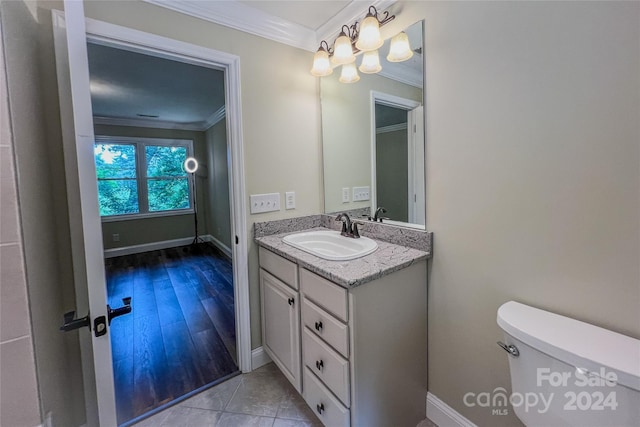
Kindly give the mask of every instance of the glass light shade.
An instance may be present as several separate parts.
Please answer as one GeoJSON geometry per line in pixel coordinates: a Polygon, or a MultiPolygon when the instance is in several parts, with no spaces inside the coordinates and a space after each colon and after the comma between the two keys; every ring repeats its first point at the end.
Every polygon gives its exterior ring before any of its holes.
{"type": "Polygon", "coordinates": [[[378,50],[366,52],[363,55],[361,64],[359,70],[363,73],[367,74],[371,74],[379,72],[382,68],[380,64],[378,50]]]}
{"type": "Polygon", "coordinates": [[[331,60],[334,64],[339,65],[347,64],[355,62],[355,56],[353,53],[353,51],[350,39],[343,31],[340,36],[336,40],[334,46],[334,50],[333,55],[331,60]]]}
{"type": "Polygon", "coordinates": [[[362,22],[360,28],[358,40],[356,42],[355,46],[361,51],[366,52],[376,50],[382,46],[384,42],[381,38],[378,19],[374,16],[368,15],[362,22]]]}
{"type": "Polygon", "coordinates": [[[313,66],[310,72],[314,76],[320,77],[325,76],[332,74],[333,70],[329,59],[329,55],[325,48],[320,47],[314,56],[313,66]]]}
{"type": "Polygon", "coordinates": [[[356,67],[354,63],[350,63],[348,64],[344,64],[342,67],[341,75],[339,79],[340,83],[352,83],[356,82],[360,80],[356,67]]]}
{"type": "Polygon", "coordinates": [[[401,32],[391,39],[389,53],[386,59],[390,62],[401,62],[409,59],[413,56],[413,52],[410,47],[409,42],[408,36],[405,32],[401,32]]]}

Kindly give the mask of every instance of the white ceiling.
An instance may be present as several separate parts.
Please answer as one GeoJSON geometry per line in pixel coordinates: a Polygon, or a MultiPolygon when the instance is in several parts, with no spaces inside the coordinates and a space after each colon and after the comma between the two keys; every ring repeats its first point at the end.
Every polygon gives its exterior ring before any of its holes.
{"type": "MultiPolygon", "coordinates": [[[[90,43],[88,47],[90,69],[93,112],[98,123],[204,130],[224,115],[224,76],[222,71],[90,43]]],[[[150,3],[312,51],[316,50],[321,39],[332,41],[343,24],[349,24],[362,19],[371,3],[383,11],[396,0],[303,0],[273,1],[241,0],[219,1],[181,0],[144,0],[150,3]]],[[[392,64],[386,64],[381,74],[417,86],[422,86],[422,55],[415,55],[410,62],[392,64]]],[[[413,48],[422,43],[422,35],[420,30],[417,34],[408,33],[413,48]]],[[[381,57],[386,56],[386,52],[381,51],[381,57]]]]}
{"type": "Polygon", "coordinates": [[[210,126],[216,117],[215,113],[224,107],[224,73],[218,70],[100,45],[88,43],[91,94],[93,113],[97,123],[142,125],[159,124],[165,127],[199,130],[203,130],[210,126]]]}

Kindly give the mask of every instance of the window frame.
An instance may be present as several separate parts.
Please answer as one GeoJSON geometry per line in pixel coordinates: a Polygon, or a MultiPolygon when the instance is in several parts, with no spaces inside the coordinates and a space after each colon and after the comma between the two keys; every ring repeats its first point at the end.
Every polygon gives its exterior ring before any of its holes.
{"type": "MultiPolygon", "coordinates": [[[[138,213],[130,213],[115,215],[101,216],[101,222],[110,222],[172,216],[176,216],[193,214],[195,211],[193,204],[194,181],[188,172],[187,177],[189,196],[189,208],[160,211],[149,211],[148,194],[148,183],[146,157],[146,146],[156,146],[185,147],[187,151],[187,157],[193,156],[193,140],[189,139],[157,138],[100,135],[96,135],[93,144],[101,144],[124,145],[132,145],[135,147],[136,159],[136,173],[135,180],[137,185],[138,197],[138,213]]],[[[96,177],[96,185],[101,180],[96,177]]],[[[152,177],[151,179],[159,180],[159,177],[152,177]]]]}

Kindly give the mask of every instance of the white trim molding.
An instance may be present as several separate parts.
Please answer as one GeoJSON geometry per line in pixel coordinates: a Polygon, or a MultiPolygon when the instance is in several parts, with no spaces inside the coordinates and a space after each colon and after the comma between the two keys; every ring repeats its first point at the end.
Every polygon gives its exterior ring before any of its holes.
{"type": "Polygon", "coordinates": [[[223,1],[171,0],[144,0],[145,2],[228,27],[309,51],[315,51],[317,48],[315,31],[287,20],[275,16],[263,11],[235,1],[223,1]]]}
{"type": "Polygon", "coordinates": [[[447,427],[477,427],[477,426],[430,392],[428,391],[426,401],[426,414],[429,419],[438,426],[447,427]]]}
{"type": "Polygon", "coordinates": [[[402,123],[376,128],[376,134],[380,134],[394,132],[398,131],[405,130],[409,127],[408,126],[407,122],[403,122],[405,123],[402,123]]]}
{"type": "MultiPolygon", "coordinates": [[[[156,250],[165,249],[189,245],[194,241],[194,237],[187,237],[185,238],[175,239],[128,246],[108,249],[104,249],[104,258],[110,258],[146,252],[156,250]]],[[[206,241],[208,236],[204,235],[199,237],[206,241]]]]}
{"type": "Polygon", "coordinates": [[[216,124],[222,120],[226,117],[226,108],[224,104],[208,118],[204,124],[204,129],[202,129],[206,131],[216,124]]]}
{"type": "Polygon", "coordinates": [[[271,358],[269,356],[264,350],[263,346],[261,346],[252,350],[252,370],[257,369],[271,362],[271,358]]]}
{"type": "Polygon", "coordinates": [[[136,118],[122,118],[112,117],[94,116],[93,118],[94,124],[103,125],[137,127],[178,130],[201,131],[207,130],[211,125],[207,124],[213,118],[213,114],[207,121],[184,123],[152,119],[136,118]]]}
{"type": "Polygon", "coordinates": [[[348,4],[338,13],[315,30],[276,16],[237,1],[160,0],[142,0],[148,3],[231,28],[312,52],[317,50],[321,41],[326,40],[330,45],[338,35],[343,25],[350,25],[365,18],[369,6],[373,5],[380,11],[384,11],[394,4],[397,0],[374,0],[370,2],[358,1],[352,1],[348,4]]]}
{"type": "Polygon", "coordinates": [[[232,258],[232,252],[231,248],[230,248],[218,239],[215,237],[211,235],[207,235],[202,237],[203,240],[207,242],[211,243],[215,246],[227,256],[227,257],[232,258]]]}

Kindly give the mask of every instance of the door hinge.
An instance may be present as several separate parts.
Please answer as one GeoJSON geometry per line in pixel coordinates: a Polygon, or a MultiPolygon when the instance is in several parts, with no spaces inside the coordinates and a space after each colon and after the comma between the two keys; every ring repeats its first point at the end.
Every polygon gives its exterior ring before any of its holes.
{"type": "Polygon", "coordinates": [[[239,244],[239,239],[237,235],[235,237],[235,243],[238,244],[239,244]]]}

